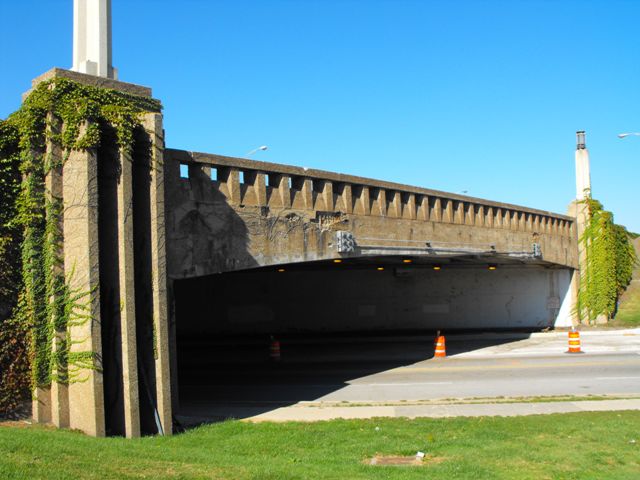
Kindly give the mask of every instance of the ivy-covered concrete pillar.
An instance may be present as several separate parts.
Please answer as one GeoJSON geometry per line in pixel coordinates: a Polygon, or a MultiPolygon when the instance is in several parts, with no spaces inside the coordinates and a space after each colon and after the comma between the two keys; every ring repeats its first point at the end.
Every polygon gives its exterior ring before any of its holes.
{"type": "Polygon", "coordinates": [[[52,140],[62,133],[62,122],[49,112],[47,119],[47,133],[46,149],[49,162],[45,179],[45,193],[48,205],[46,215],[50,217],[47,223],[50,227],[47,234],[50,238],[52,260],[49,293],[49,301],[51,308],[52,361],[51,366],[51,420],[53,424],[61,428],[69,428],[69,405],[67,351],[68,347],[67,329],[64,320],[65,313],[64,308],[65,297],[64,284],[65,274],[63,260],[64,256],[63,245],[63,169],[64,153],[60,145],[52,140]]]}
{"type": "MultiPolygon", "coordinates": [[[[69,355],[83,360],[70,367],[70,379],[68,387],[69,407],[69,426],[94,436],[105,436],[105,415],[103,377],[100,362],[102,355],[102,347],[100,313],[98,217],[98,167],[96,149],[72,150],[63,166],[63,194],[64,270],[70,291],[80,296],[79,301],[72,313],[68,327],[70,344],[69,355]]],[[[86,131],[90,124],[86,123],[81,126],[81,133],[86,131]]]]}
{"type": "Polygon", "coordinates": [[[135,437],[143,434],[172,433],[172,416],[165,238],[164,172],[163,167],[164,135],[160,103],[153,99],[149,88],[62,70],[56,68],[34,81],[34,88],[13,120],[29,143],[40,147],[33,155],[27,155],[31,176],[24,208],[31,222],[25,228],[36,247],[29,249],[33,265],[25,275],[25,291],[29,293],[31,316],[38,321],[33,347],[35,353],[33,414],[37,422],[78,429],[95,436],[116,435],[135,437]],[[51,109],[42,119],[40,111],[51,109]]]}

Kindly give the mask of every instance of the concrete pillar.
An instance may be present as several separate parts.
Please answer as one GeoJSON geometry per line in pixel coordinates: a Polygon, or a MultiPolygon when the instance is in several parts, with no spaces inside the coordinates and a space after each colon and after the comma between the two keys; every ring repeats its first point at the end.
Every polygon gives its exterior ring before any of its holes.
{"type": "Polygon", "coordinates": [[[256,197],[256,201],[258,206],[267,206],[266,178],[266,174],[261,172],[255,172],[254,176],[253,187],[256,197]]]}
{"type": "Polygon", "coordinates": [[[164,134],[162,114],[150,113],[145,115],[143,124],[151,140],[152,156],[151,183],[150,187],[151,229],[151,250],[152,270],[154,274],[152,281],[153,297],[154,326],[156,334],[155,357],[157,409],[165,435],[172,434],[171,370],[170,372],[169,327],[167,284],[165,214],[164,170],[164,134]]]}
{"type": "MultiPolygon", "coordinates": [[[[62,174],[63,154],[61,147],[51,140],[51,135],[57,135],[61,133],[62,127],[60,120],[56,119],[50,112],[47,116],[47,124],[48,136],[46,144],[46,149],[51,166],[45,180],[45,187],[47,199],[51,202],[57,203],[62,202],[63,192],[62,174]]],[[[54,362],[52,374],[53,376],[50,395],[51,403],[51,422],[59,428],[67,428],[69,424],[69,404],[67,379],[68,371],[58,371],[58,363],[54,362]]],[[[61,350],[66,348],[66,339],[67,333],[66,328],[58,329],[54,327],[52,345],[54,358],[61,350]]],[[[61,275],[64,279],[64,264],[56,263],[52,266],[54,275],[61,275]]],[[[61,215],[58,220],[58,228],[61,235],[61,242],[63,242],[63,221],[61,215]]],[[[62,259],[64,254],[63,244],[59,244],[57,254],[58,258],[62,259]]],[[[50,303],[55,302],[56,298],[49,298],[50,303]]],[[[54,295],[61,295],[63,292],[55,292],[54,295]]]]}
{"type": "Polygon", "coordinates": [[[423,221],[427,221],[430,219],[429,204],[429,197],[425,195],[419,195],[415,197],[416,211],[416,216],[415,218],[423,221]]]}
{"type": "Polygon", "coordinates": [[[124,415],[124,422],[125,434],[128,438],[141,436],[138,385],[138,368],[136,334],[136,317],[134,273],[133,203],[132,166],[133,160],[129,154],[121,154],[119,159],[120,167],[120,176],[117,186],[117,212],[119,275],[121,337],[124,415]]]}
{"type": "Polygon", "coordinates": [[[541,232],[540,215],[535,214],[533,221],[533,225],[532,227],[534,232],[538,233],[542,233],[541,232]]]}
{"type": "Polygon", "coordinates": [[[455,201],[454,204],[454,223],[459,224],[464,224],[465,222],[464,202],[460,201],[455,201]]]}
{"type": "Polygon", "coordinates": [[[485,208],[483,205],[479,205],[477,209],[475,221],[475,224],[482,227],[485,226],[486,216],[485,212],[485,208]]]}
{"type": "Polygon", "coordinates": [[[353,201],[352,186],[349,184],[343,184],[342,191],[342,200],[345,207],[345,213],[349,214],[353,213],[353,201]]]}
{"type": "Polygon", "coordinates": [[[290,208],[292,203],[290,187],[289,185],[290,177],[285,175],[281,175],[277,177],[277,183],[276,187],[283,207],[286,208],[290,208]]]}
{"type": "Polygon", "coordinates": [[[430,215],[430,219],[435,221],[438,222],[442,222],[444,217],[444,213],[441,198],[437,197],[434,199],[433,208],[433,215],[430,215]]]}
{"type": "Polygon", "coordinates": [[[360,201],[365,215],[371,215],[371,210],[370,191],[368,186],[362,186],[361,189],[359,201],[360,201]]]}
{"type": "MultiPolygon", "coordinates": [[[[78,429],[92,436],[105,436],[105,419],[103,381],[99,360],[102,355],[100,317],[98,219],[98,189],[97,156],[95,150],[71,152],[63,167],[64,226],[65,237],[64,248],[64,269],[70,288],[75,292],[85,294],[79,301],[84,303],[82,311],[77,311],[70,327],[71,352],[93,353],[96,364],[92,367],[89,362],[72,373],[76,380],[69,384],[70,428],[78,429]]],[[[81,127],[81,136],[86,130],[86,124],[81,127]]]]}
{"type": "Polygon", "coordinates": [[[333,211],[335,208],[333,193],[333,182],[325,179],[322,194],[324,199],[325,207],[327,211],[333,211]]]}
{"type": "Polygon", "coordinates": [[[577,138],[577,144],[575,154],[576,180],[576,198],[579,202],[591,196],[590,163],[588,150],[586,148],[586,138],[584,130],[576,132],[577,138]]]}
{"type": "Polygon", "coordinates": [[[314,207],[313,202],[313,183],[312,179],[308,178],[303,178],[301,189],[301,192],[305,209],[309,210],[313,210],[314,207]]]}
{"type": "Polygon", "coordinates": [[[112,66],[112,29],[111,0],[74,0],[74,25],[73,48],[73,71],[113,79],[117,79],[117,71],[112,66]]]}
{"type": "Polygon", "coordinates": [[[494,226],[495,219],[494,214],[495,212],[493,207],[487,207],[485,225],[489,228],[493,228],[494,226]]]}
{"type": "Polygon", "coordinates": [[[408,214],[408,218],[412,220],[418,219],[417,218],[417,212],[416,195],[412,193],[411,193],[407,195],[407,199],[406,201],[405,208],[408,214]]]}
{"type": "Polygon", "coordinates": [[[575,228],[573,229],[574,241],[578,249],[578,259],[579,269],[573,273],[571,290],[572,289],[573,295],[571,303],[572,307],[571,311],[575,313],[573,319],[573,325],[579,324],[580,318],[577,311],[577,301],[580,283],[580,278],[586,265],[587,259],[586,250],[579,240],[583,235],[588,222],[588,207],[583,200],[575,200],[569,205],[568,214],[575,218],[575,228]]]}
{"type": "Polygon", "coordinates": [[[229,168],[226,172],[226,177],[224,180],[226,187],[229,202],[235,205],[241,204],[241,192],[239,174],[239,170],[235,168],[229,168]]]}
{"type": "Polygon", "coordinates": [[[33,420],[37,423],[52,423],[51,393],[51,387],[36,387],[33,393],[32,412],[33,420]]]}
{"type": "Polygon", "coordinates": [[[389,206],[387,214],[389,217],[400,218],[402,217],[402,209],[401,196],[400,192],[395,191],[395,192],[391,191],[393,192],[389,192],[390,197],[389,206]]]}
{"type": "Polygon", "coordinates": [[[465,224],[468,225],[475,225],[475,209],[473,204],[472,203],[468,203],[467,205],[465,217],[465,224]]]}
{"type": "Polygon", "coordinates": [[[378,198],[377,198],[379,209],[379,215],[384,216],[388,215],[387,214],[387,201],[386,196],[387,198],[386,192],[384,189],[380,188],[378,190],[378,198]]]}

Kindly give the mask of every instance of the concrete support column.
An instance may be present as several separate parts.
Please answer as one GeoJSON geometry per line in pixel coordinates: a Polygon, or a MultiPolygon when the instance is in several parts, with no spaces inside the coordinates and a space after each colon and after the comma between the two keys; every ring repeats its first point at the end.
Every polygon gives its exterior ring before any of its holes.
{"type": "Polygon", "coordinates": [[[494,208],[489,206],[486,213],[486,217],[485,226],[489,228],[493,228],[495,220],[494,215],[494,208]]]}
{"type": "MultiPolygon", "coordinates": [[[[50,112],[47,116],[47,124],[48,136],[46,148],[51,168],[45,179],[45,187],[47,200],[53,204],[61,204],[63,195],[62,170],[63,154],[62,149],[50,139],[50,135],[59,135],[62,129],[61,121],[56,118],[50,112]]],[[[51,387],[51,422],[59,428],[67,428],[69,424],[68,372],[58,370],[58,363],[54,362],[52,373],[53,377],[51,387]]],[[[57,329],[54,324],[53,339],[53,352],[54,358],[61,350],[66,349],[66,328],[57,329]]],[[[56,254],[58,258],[63,259],[63,221],[61,215],[58,220],[58,227],[61,237],[56,254]]],[[[64,265],[60,263],[54,263],[52,267],[54,276],[64,276],[64,265]]],[[[53,297],[48,300],[52,303],[57,299],[53,297]]],[[[63,292],[55,292],[54,295],[61,295],[63,292]]]]}
{"type": "Polygon", "coordinates": [[[444,222],[445,213],[441,198],[435,197],[433,205],[433,215],[430,215],[430,219],[436,222],[444,222]]]}
{"type": "Polygon", "coordinates": [[[313,201],[313,183],[312,179],[308,178],[304,178],[302,183],[301,190],[302,195],[305,208],[306,209],[310,210],[314,208],[313,201]]]}
{"type": "Polygon", "coordinates": [[[291,208],[291,195],[289,183],[290,177],[284,175],[280,175],[277,179],[277,185],[276,187],[282,203],[283,208],[291,208]]]}
{"type": "Polygon", "coordinates": [[[475,209],[473,204],[468,204],[468,208],[466,208],[465,218],[465,222],[463,222],[467,225],[475,225],[475,209]]]}
{"type": "Polygon", "coordinates": [[[507,210],[500,209],[500,226],[505,229],[510,229],[511,227],[511,219],[510,212],[507,210]]]}
{"type": "Polygon", "coordinates": [[[485,208],[483,205],[479,205],[476,213],[475,224],[478,226],[484,227],[485,225],[485,208]]]}
{"type": "Polygon", "coordinates": [[[154,327],[156,334],[155,357],[157,409],[165,435],[172,434],[171,374],[170,369],[168,300],[167,289],[165,210],[164,173],[163,169],[164,161],[164,134],[162,114],[150,113],[144,116],[143,124],[151,140],[152,158],[150,194],[151,220],[151,255],[153,276],[152,281],[153,297],[154,327]]]}
{"type": "Polygon", "coordinates": [[[254,178],[253,186],[256,197],[257,205],[260,206],[266,206],[267,204],[266,178],[266,174],[261,172],[256,172],[254,178]]]}
{"type": "Polygon", "coordinates": [[[117,186],[117,206],[119,275],[122,363],[124,414],[124,425],[126,438],[139,437],[141,433],[138,388],[138,371],[136,333],[136,319],[134,271],[133,208],[132,164],[133,160],[129,154],[121,154],[119,159],[120,167],[120,176],[117,186]]]}
{"type": "Polygon", "coordinates": [[[228,194],[228,198],[231,203],[237,205],[241,203],[241,194],[240,181],[239,170],[235,168],[229,168],[226,173],[226,177],[225,181],[228,194]]]}
{"type": "MultiPolygon", "coordinates": [[[[583,235],[588,223],[588,209],[587,205],[584,201],[574,200],[569,206],[569,214],[575,218],[574,240],[577,246],[578,264],[580,268],[574,271],[572,279],[571,288],[573,295],[571,304],[573,315],[572,320],[574,325],[580,324],[580,316],[577,311],[577,302],[580,283],[580,278],[583,273],[582,269],[586,265],[587,259],[586,251],[579,240],[583,235]]],[[[597,319],[598,322],[604,319],[597,319]]],[[[607,323],[605,318],[603,323],[607,323]]]]}
{"type": "Polygon", "coordinates": [[[352,186],[349,184],[343,184],[342,189],[342,200],[345,207],[345,213],[349,214],[353,213],[353,205],[352,186]]]}
{"type": "Polygon", "coordinates": [[[534,216],[532,228],[534,232],[539,233],[540,233],[541,226],[540,223],[540,215],[535,214],[537,215],[534,216]]]}
{"type": "Polygon", "coordinates": [[[371,215],[371,209],[370,192],[369,187],[365,186],[361,186],[361,192],[359,200],[360,200],[364,213],[364,215],[371,215]]]}
{"type": "Polygon", "coordinates": [[[379,215],[384,216],[388,215],[387,214],[387,207],[386,192],[384,189],[380,188],[379,190],[378,188],[378,197],[379,215]]]}
{"type": "Polygon", "coordinates": [[[79,72],[112,79],[117,78],[117,71],[112,66],[111,0],[74,0],[74,26],[73,49],[73,70],[79,72]]]}
{"type": "Polygon", "coordinates": [[[387,213],[389,217],[396,218],[401,218],[402,216],[401,193],[396,191],[397,192],[389,192],[390,198],[389,204],[389,208],[387,213]]]}
{"type": "Polygon", "coordinates": [[[412,220],[414,220],[417,218],[417,214],[416,195],[412,193],[410,193],[407,197],[407,201],[405,207],[408,213],[408,217],[412,220]]]}
{"type": "MultiPolygon", "coordinates": [[[[72,291],[82,294],[83,310],[73,312],[70,326],[71,352],[82,352],[93,355],[94,367],[84,366],[73,372],[75,379],[69,386],[70,428],[79,429],[92,436],[105,436],[105,419],[103,381],[100,361],[102,354],[100,316],[98,232],[98,187],[97,156],[95,150],[89,151],[72,151],[63,167],[64,229],[66,233],[64,245],[64,267],[67,280],[72,291]]],[[[87,125],[83,125],[80,135],[84,135],[87,125]]]]}
{"type": "Polygon", "coordinates": [[[333,193],[333,182],[328,180],[324,181],[322,196],[323,194],[326,210],[329,211],[333,211],[335,208],[333,193]]]}
{"type": "Polygon", "coordinates": [[[430,219],[429,204],[429,200],[428,196],[424,195],[419,195],[415,197],[416,211],[416,219],[424,221],[428,221],[430,219]]]}

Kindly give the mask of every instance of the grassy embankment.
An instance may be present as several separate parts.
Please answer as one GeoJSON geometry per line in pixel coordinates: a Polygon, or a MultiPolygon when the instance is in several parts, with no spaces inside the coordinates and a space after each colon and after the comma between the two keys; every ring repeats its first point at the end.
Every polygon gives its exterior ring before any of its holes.
{"type": "MultiPolygon", "coordinates": [[[[640,327],[640,265],[636,265],[633,275],[633,279],[631,283],[620,299],[619,310],[613,323],[617,326],[634,327],[640,327]]],[[[633,241],[636,251],[640,255],[640,237],[636,237],[633,241]]]]}
{"type": "Polygon", "coordinates": [[[0,479],[72,479],[173,478],[258,479],[436,479],[610,479],[640,479],[640,411],[567,414],[506,418],[498,417],[407,420],[403,419],[344,420],[316,423],[254,424],[232,421],[201,427],[181,435],[130,440],[119,438],[95,439],[70,431],[58,431],[41,427],[0,426],[0,479]],[[419,450],[425,452],[427,461],[420,467],[369,466],[364,463],[375,455],[414,455],[419,450]]]}

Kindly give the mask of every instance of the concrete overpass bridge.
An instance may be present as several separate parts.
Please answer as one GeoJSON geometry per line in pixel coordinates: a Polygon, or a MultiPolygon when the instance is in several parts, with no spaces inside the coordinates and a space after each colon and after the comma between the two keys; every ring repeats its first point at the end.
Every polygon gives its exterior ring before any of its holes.
{"type": "Polygon", "coordinates": [[[165,153],[167,271],[170,281],[187,288],[175,288],[185,319],[178,318],[178,329],[198,336],[204,332],[262,332],[377,329],[551,328],[557,321],[578,256],[574,219],[568,216],[454,194],[347,175],[278,164],[168,149],[165,153]],[[215,297],[217,305],[213,319],[210,303],[215,297]]]}
{"type": "MultiPolygon", "coordinates": [[[[71,152],[67,158],[54,142],[47,142],[45,154],[61,166],[46,173],[47,194],[61,199],[64,207],[59,220],[65,239],[60,247],[65,275],[72,290],[87,293],[86,320],[71,323],[66,334],[76,351],[91,352],[97,364],[79,369],[82,382],[64,384],[55,382],[35,392],[34,419],[79,429],[94,435],[136,435],[172,431],[172,415],[179,411],[180,372],[189,372],[197,366],[224,369],[226,364],[211,367],[206,361],[223,338],[247,340],[285,334],[338,335],[347,332],[389,332],[467,329],[540,329],[569,323],[578,259],[577,227],[574,217],[438,191],[329,172],[165,148],[161,113],[146,113],[136,136],[132,154],[121,152],[105,132],[101,147],[71,152]]],[[[148,88],[56,68],[33,82],[62,78],[140,96],[152,96],[148,88]]]]}

